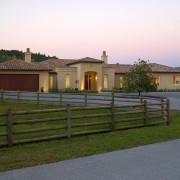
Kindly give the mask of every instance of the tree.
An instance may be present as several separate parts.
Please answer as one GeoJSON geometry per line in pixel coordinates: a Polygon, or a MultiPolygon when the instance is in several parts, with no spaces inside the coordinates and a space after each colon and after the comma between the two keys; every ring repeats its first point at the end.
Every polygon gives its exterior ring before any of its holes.
{"type": "Polygon", "coordinates": [[[152,74],[151,66],[150,65],[148,61],[143,60],[139,59],[137,63],[136,61],[132,68],[130,72],[126,74],[125,75],[123,79],[123,85],[125,92],[129,93],[130,92],[138,92],[140,96],[141,91],[142,92],[148,92],[157,90],[157,86],[155,82],[155,78],[152,74]]]}
{"type": "MultiPolygon", "coordinates": [[[[24,52],[16,50],[6,50],[0,49],[0,63],[3,62],[11,60],[18,59],[24,60],[25,59],[24,52]]],[[[55,56],[51,56],[53,57],[47,56],[44,54],[36,53],[32,53],[32,61],[34,62],[38,62],[46,60],[51,58],[55,59],[59,59],[55,56]]]]}

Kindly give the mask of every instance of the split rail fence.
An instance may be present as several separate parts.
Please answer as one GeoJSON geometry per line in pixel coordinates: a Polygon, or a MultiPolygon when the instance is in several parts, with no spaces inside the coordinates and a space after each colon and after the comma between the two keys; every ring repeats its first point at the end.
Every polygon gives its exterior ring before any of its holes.
{"type": "Polygon", "coordinates": [[[146,99],[149,101],[156,102],[162,99],[166,99],[167,98],[150,96],[141,95],[143,96],[131,95],[126,95],[118,93],[86,93],[88,92],[82,93],[61,93],[63,92],[57,93],[48,93],[34,92],[14,91],[10,91],[0,90],[0,97],[1,102],[6,101],[16,101],[19,103],[23,103],[25,102],[32,103],[40,105],[41,104],[49,104],[64,105],[68,104],[81,106],[85,106],[98,105],[96,106],[103,105],[108,105],[113,102],[116,105],[125,105],[138,104],[144,102],[142,101],[146,99]]]}
{"type": "MultiPolygon", "coordinates": [[[[154,125],[163,124],[170,125],[170,108],[168,99],[148,96],[141,97],[135,104],[125,104],[125,103],[118,105],[116,102],[118,97],[113,94],[106,99],[111,99],[109,104],[99,106],[75,107],[69,104],[65,104],[65,108],[49,109],[40,110],[18,111],[14,111],[10,108],[4,113],[0,113],[0,147],[6,146],[11,147],[14,145],[26,143],[31,142],[35,142],[53,139],[70,138],[74,136],[86,135],[90,134],[110,132],[113,131],[133,128],[150,126],[154,125]]],[[[127,97],[125,101],[128,101],[127,97]]]]}

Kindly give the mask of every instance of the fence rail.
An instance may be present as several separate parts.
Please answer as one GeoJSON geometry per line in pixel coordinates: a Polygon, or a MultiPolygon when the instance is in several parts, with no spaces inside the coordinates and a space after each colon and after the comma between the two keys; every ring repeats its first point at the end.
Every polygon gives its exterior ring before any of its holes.
{"type": "Polygon", "coordinates": [[[156,103],[148,103],[147,100],[141,100],[141,103],[134,105],[115,105],[114,96],[110,104],[105,106],[95,107],[73,107],[68,103],[65,108],[23,111],[19,111],[15,112],[10,108],[4,113],[0,113],[1,120],[0,123],[0,147],[6,146],[11,147],[14,145],[19,144],[31,142],[35,142],[53,139],[68,138],[75,136],[85,135],[89,134],[109,132],[119,130],[141,127],[143,127],[160,124],[170,124],[170,117],[169,100],[160,98],[160,102],[156,103]]]}
{"type": "Polygon", "coordinates": [[[148,96],[144,95],[139,96],[133,95],[123,95],[116,93],[107,94],[101,93],[96,94],[94,93],[61,93],[63,92],[57,93],[49,93],[33,92],[13,91],[9,91],[1,90],[0,92],[1,102],[6,101],[17,101],[18,103],[29,102],[35,103],[39,105],[42,104],[53,104],[62,105],[66,104],[77,105],[87,106],[92,105],[108,105],[112,103],[116,105],[130,105],[134,104],[136,105],[143,102],[143,100],[148,100],[148,101],[153,103],[154,102],[161,101],[161,99],[167,99],[163,97],[148,96]]]}

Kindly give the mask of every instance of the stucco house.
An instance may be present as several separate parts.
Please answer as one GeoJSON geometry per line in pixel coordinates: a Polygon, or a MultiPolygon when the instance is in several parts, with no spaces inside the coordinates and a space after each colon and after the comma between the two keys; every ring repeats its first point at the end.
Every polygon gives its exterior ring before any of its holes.
{"type": "MultiPolygon", "coordinates": [[[[14,60],[2,63],[0,63],[0,89],[11,90],[31,91],[35,91],[43,89],[46,93],[50,89],[58,89],[73,88],[77,88],[81,90],[95,90],[99,91],[102,89],[112,89],[113,87],[122,88],[122,79],[124,74],[130,71],[133,65],[125,64],[108,64],[108,56],[104,50],[100,60],[88,57],[80,59],[51,59],[40,62],[31,62],[31,53],[28,47],[25,54],[25,61],[19,60],[14,60]]],[[[156,78],[156,82],[159,89],[180,89],[180,69],[158,64],[154,63],[151,63],[152,72],[156,78]]]]}
{"type": "Polygon", "coordinates": [[[41,87],[46,87],[46,91],[48,90],[49,86],[49,72],[52,70],[49,68],[44,66],[40,66],[34,63],[30,63],[31,54],[30,52],[26,52],[25,58],[26,57],[25,61],[19,60],[13,60],[2,63],[0,63],[0,89],[16,91],[16,90],[27,91],[35,91],[40,90],[41,87]]]}

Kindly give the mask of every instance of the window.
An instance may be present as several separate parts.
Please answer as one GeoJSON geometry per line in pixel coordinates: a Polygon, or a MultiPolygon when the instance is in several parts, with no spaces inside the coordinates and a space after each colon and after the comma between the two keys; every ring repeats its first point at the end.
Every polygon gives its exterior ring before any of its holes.
{"type": "Polygon", "coordinates": [[[158,85],[160,85],[160,76],[155,76],[155,83],[158,85]]]}
{"type": "Polygon", "coordinates": [[[70,75],[68,74],[66,74],[65,83],[66,88],[69,88],[70,86],[70,75]]]}
{"type": "Polygon", "coordinates": [[[53,89],[53,76],[50,76],[50,89],[53,89]]]}
{"type": "Polygon", "coordinates": [[[123,78],[124,77],[120,76],[119,81],[119,87],[122,88],[123,86],[123,78]]]}
{"type": "Polygon", "coordinates": [[[106,74],[104,74],[104,88],[108,88],[108,75],[106,74]]]}
{"type": "Polygon", "coordinates": [[[175,85],[179,84],[180,78],[180,76],[173,76],[173,84],[175,85]]]}

